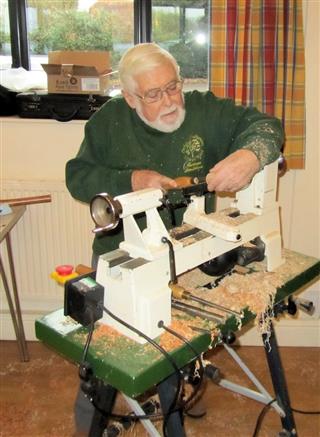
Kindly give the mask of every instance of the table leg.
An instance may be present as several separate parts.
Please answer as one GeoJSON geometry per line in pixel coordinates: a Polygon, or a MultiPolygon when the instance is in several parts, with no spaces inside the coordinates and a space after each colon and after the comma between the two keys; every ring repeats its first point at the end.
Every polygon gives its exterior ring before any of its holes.
{"type": "Polygon", "coordinates": [[[117,390],[111,386],[101,383],[97,388],[97,392],[95,396],[95,400],[100,408],[104,413],[103,415],[96,407],[94,412],[88,437],[101,437],[108,424],[108,414],[112,413],[117,393],[117,390]]]}
{"type": "Polygon", "coordinates": [[[281,361],[276,336],[272,322],[270,320],[270,334],[264,334],[262,335],[264,347],[269,368],[274,390],[277,402],[285,413],[285,416],[281,418],[282,425],[288,436],[297,437],[296,427],[290,403],[285,377],[284,370],[281,361]]]}
{"type": "Polygon", "coordinates": [[[22,318],[20,304],[17,287],[13,258],[11,245],[10,234],[7,234],[6,239],[6,243],[12,284],[12,288],[15,305],[14,305],[11,297],[10,290],[4,268],[1,257],[0,258],[0,267],[1,275],[7,298],[11,316],[18,344],[21,361],[29,361],[29,355],[26,342],[22,318]]]}
{"type": "MultiPolygon", "coordinates": [[[[174,373],[158,385],[157,388],[164,418],[171,405],[176,394],[177,384],[177,375],[174,373]]],[[[183,417],[180,411],[176,411],[169,416],[166,422],[167,437],[185,437],[186,435],[184,430],[183,421],[183,417]]]]}

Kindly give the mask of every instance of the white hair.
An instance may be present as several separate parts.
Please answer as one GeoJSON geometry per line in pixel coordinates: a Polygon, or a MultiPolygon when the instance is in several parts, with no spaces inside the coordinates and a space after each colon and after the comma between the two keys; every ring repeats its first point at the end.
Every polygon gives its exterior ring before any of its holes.
{"type": "Polygon", "coordinates": [[[159,66],[170,63],[174,68],[179,78],[180,68],[175,59],[169,52],[154,43],[143,43],[134,46],[126,51],[121,58],[119,65],[119,75],[122,88],[128,91],[134,91],[136,87],[135,76],[144,72],[149,71],[159,66]]]}

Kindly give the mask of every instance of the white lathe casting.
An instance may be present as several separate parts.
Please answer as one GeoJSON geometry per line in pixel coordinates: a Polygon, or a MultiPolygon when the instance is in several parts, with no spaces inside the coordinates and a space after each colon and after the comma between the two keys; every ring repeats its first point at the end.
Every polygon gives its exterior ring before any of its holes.
{"type": "MultiPolygon", "coordinates": [[[[103,193],[94,198],[91,207],[95,211],[95,205],[103,205],[109,229],[116,226],[120,217],[123,221],[124,239],[118,249],[100,256],[95,280],[105,288],[104,306],[121,319],[138,329],[153,339],[161,334],[162,330],[157,325],[161,319],[166,326],[171,324],[171,303],[169,246],[163,242],[163,236],[171,241],[174,251],[176,274],[179,275],[258,237],[264,242],[267,261],[267,270],[271,271],[282,264],[279,207],[276,199],[278,163],[274,162],[266,167],[254,177],[250,185],[237,193],[231,207],[214,213],[206,214],[204,208],[205,195],[191,197],[190,202],[184,214],[183,222],[204,232],[191,243],[185,244],[183,238],[178,241],[171,237],[160,217],[158,209],[162,204],[163,192],[159,189],[148,189],[130,193],[113,198],[103,193]],[[142,232],[138,227],[134,215],[145,211],[148,226],[142,232]]],[[[119,331],[138,342],[144,344],[145,340],[105,314],[101,322],[113,326],[119,331]]]]}

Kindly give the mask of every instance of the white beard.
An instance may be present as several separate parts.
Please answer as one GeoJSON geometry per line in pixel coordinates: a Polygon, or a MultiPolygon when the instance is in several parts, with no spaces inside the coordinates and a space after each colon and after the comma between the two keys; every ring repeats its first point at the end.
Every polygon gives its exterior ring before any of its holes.
{"type": "Polygon", "coordinates": [[[157,119],[151,122],[144,117],[142,113],[141,106],[139,105],[136,106],[136,111],[139,116],[144,122],[144,123],[153,128],[162,132],[169,133],[173,132],[179,128],[183,122],[185,118],[185,108],[184,108],[175,104],[169,108],[163,111],[158,115],[157,119]],[[178,112],[176,120],[172,123],[167,123],[161,120],[161,116],[174,111],[175,109],[178,112]]]}

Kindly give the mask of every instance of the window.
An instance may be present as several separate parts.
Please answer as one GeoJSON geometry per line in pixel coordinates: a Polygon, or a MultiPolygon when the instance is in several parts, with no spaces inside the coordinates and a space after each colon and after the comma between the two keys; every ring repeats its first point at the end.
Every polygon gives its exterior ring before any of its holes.
{"type": "Polygon", "coordinates": [[[7,0],[0,0],[0,70],[10,68],[12,64],[11,46],[10,37],[10,28],[9,17],[8,4],[7,0]]]}
{"type": "Polygon", "coordinates": [[[47,62],[47,52],[54,50],[107,50],[111,52],[112,65],[114,69],[124,50],[133,44],[133,0],[104,1],[80,0],[27,0],[27,19],[29,46],[29,51],[31,59],[31,69],[41,69],[41,63],[47,62]]]}
{"type": "Polygon", "coordinates": [[[136,42],[154,41],[168,50],[175,56],[181,68],[181,73],[185,80],[186,87],[208,89],[208,33],[209,0],[172,1],[154,0],[152,2],[141,0],[1,0],[0,27],[0,41],[1,69],[9,68],[13,65],[14,51],[11,52],[10,31],[18,34],[26,44],[28,65],[19,64],[30,70],[42,70],[41,64],[46,63],[48,52],[54,50],[107,50],[111,52],[112,69],[117,70],[118,61],[125,50],[136,42]],[[17,31],[11,26],[12,16],[20,13],[25,15],[25,32],[21,26],[23,19],[18,19],[17,31]]]}
{"type": "Polygon", "coordinates": [[[185,81],[184,87],[190,89],[208,89],[208,63],[209,41],[209,1],[168,1],[154,0],[152,3],[152,39],[160,45],[165,48],[176,58],[181,70],[181,74],[185,81]]]}

